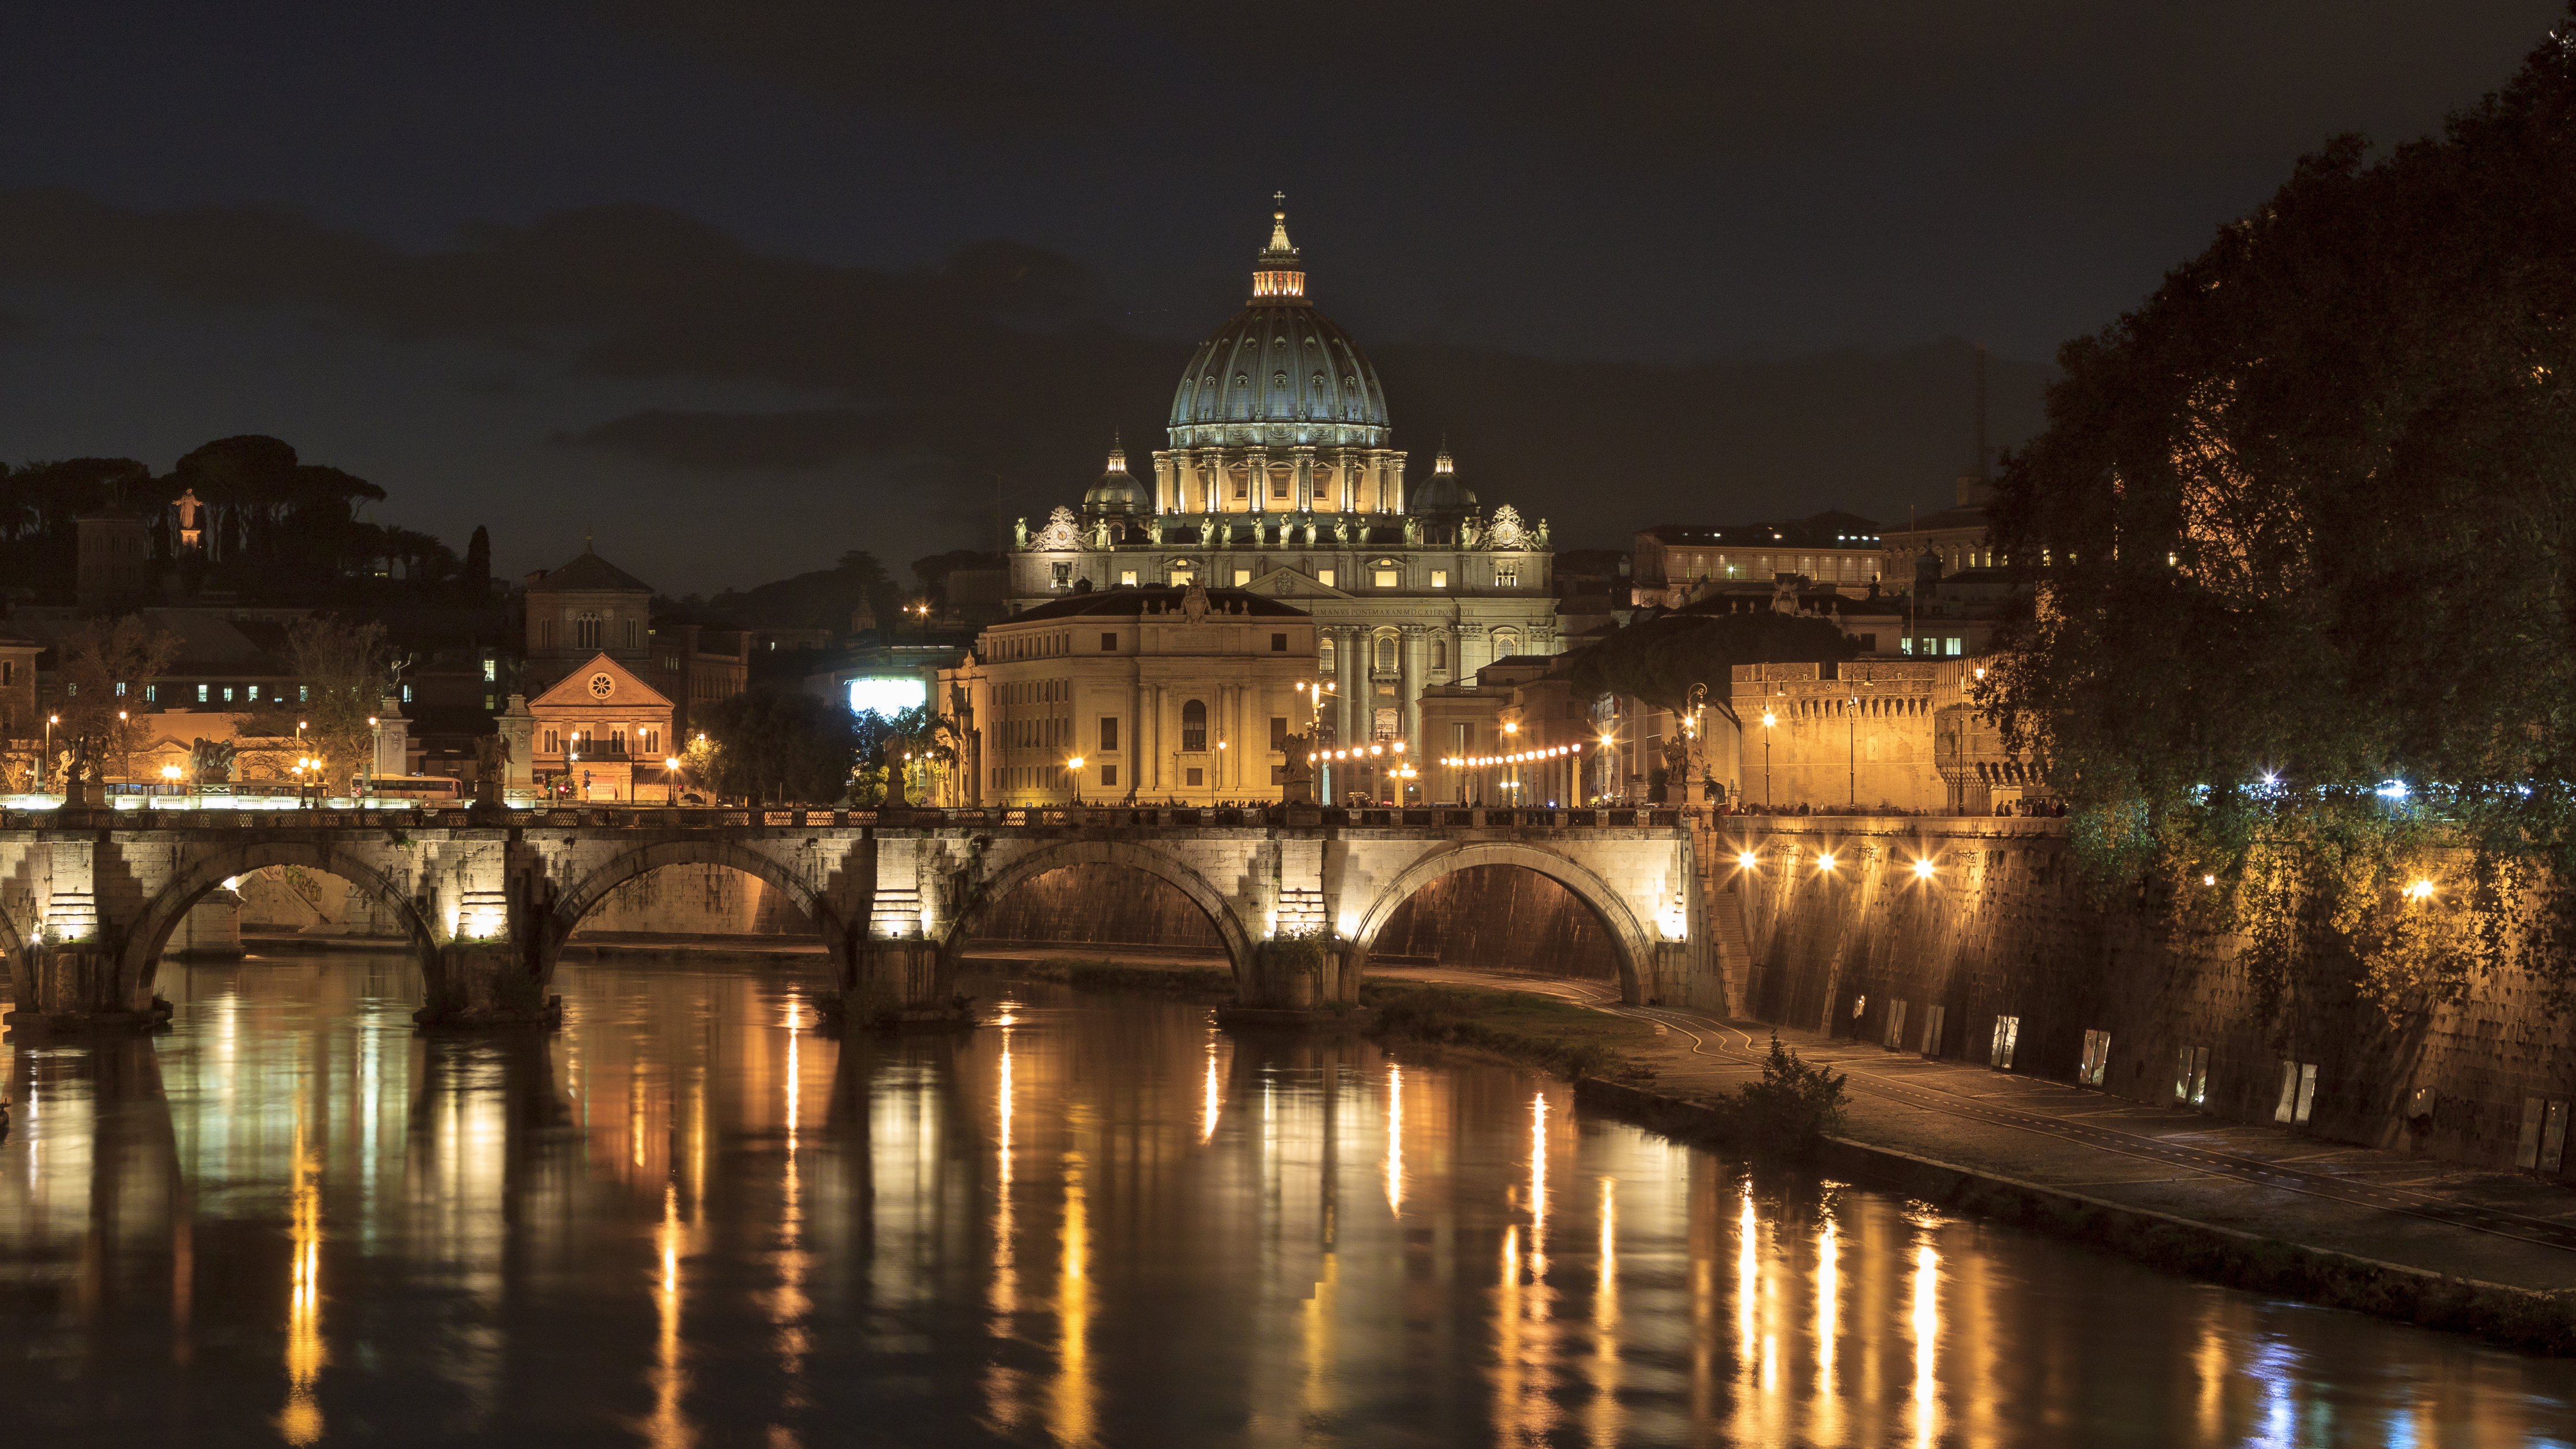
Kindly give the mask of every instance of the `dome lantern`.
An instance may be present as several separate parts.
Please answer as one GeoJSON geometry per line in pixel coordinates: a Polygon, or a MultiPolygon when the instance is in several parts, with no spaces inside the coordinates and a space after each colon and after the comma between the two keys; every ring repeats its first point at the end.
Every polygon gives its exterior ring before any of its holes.
{"type": "Polygon", "coordinates": [[[1285,226],[1284,192],[1274,192],[1274,228],[1269,244],[1258,256],[1253,277],[1253,297],[1254,301],[1303,299],[1305,278],[1297,248],[1290,243],[1285,226]]]}
{"type": "Polygon", "coordinates": [[[1088,516],[1135,514],[1143,507],[1143,491],[1128,471],[1122,440],[1113,432],[1113,446],[1109,453],[1106,468],[1101,478],[1084,496],[1084,511],[1088,516]]]}
{"type": "Polygon", "coordinates": [[[1275,194],[1271,238],[1256,260],[1252,294],[1241,311],[1198,349],[1175,391],[1170,419],[1171,446],[1178,449],[1303,446],[1385,448],[1391,435],[1384,393],[1375,369],[1348,334],[1321,313],[1308,298],[1302,258],[1285,228],[1284,194],[1275,194]]]}

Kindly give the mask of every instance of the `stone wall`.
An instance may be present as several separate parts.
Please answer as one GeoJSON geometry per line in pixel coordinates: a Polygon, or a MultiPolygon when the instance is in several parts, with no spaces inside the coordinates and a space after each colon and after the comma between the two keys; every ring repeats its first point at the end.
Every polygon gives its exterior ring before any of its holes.
{"type": "Polygon", "coordinates": [[[616,885],[581,919],[574,938],[595,934],[647,934],[677,936],[814,937],[818,929],[813,919],[782,891],[756,876],[721,865],[693,863],[660,867],[616,885]]]}
{"type": "Polygon", "coordinates": [[[1141,871],[1113,866],[1076,866],[1046,872],[1010,891],[984,914],[973,937],[979,942],[1047,944],[1121,945],[1222,953],[1225,947],[1206,914],[1178,889],[1141,871]]]}
{"type": "Polygon", "coordinates": [[[2287,1060],[2318,1066],[2311,1134],[2502,1167],[2513,1166],[2526,1097],[2564,1101],[2576,1094],[2576,1031],[2529,1008],[2537,987],[2515,974],[2478,981],[2464,1003],[2394,1025],[2346,989],[2296,990],[2270,1021],[2230,948],[2180,949],[2129,908],[2100,906],[2076,881],[2062,821],[1961,818],[1905,820],[1721,820],[1716,850],[1756,852],[1756,868],[1722,870],[1718,884],[1742,913],[1754,963],[1746,1007],[1755,1018],[1883,1044],[1897,1002],[1906,1004],[1902,1050],[1920,1051],[1929,1006],[1945,1008],[1938,1055],[1988,1060],[1999,1015],[2019,1018],[2012,1070],[2069,1080],[2077,1077],[2087,1029],[2111,1033],[2105,1090],[2146,1103],[2173,1104],[2178,1051],[2209,1047],[2206,1111],[2232,1119],[2271,1123],[2287,1060]],[[2431,1089],[2429,1122],[2413,1120],[2424,1088],[2431,1089]],[[1913,869],[1925,857],[1937,867],[1927,880],[1913,869]]]}
{"type": "Polygon", "coordinates": [[[1378,935],[1371,959],[1382,963],[1405,958],[1481,970],[1558,975],[1608,981],[1617,979],[1617,951],[1594,912],[1563,886],[1529,869],[1480,865],[1432,881],[1394,913],[1378,935]]]}

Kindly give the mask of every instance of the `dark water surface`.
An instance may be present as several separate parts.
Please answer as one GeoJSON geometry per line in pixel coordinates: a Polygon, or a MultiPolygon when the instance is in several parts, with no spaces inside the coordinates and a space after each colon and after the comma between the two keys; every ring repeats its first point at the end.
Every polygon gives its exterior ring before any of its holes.
{"type": "Polygon", "coordinates": [[[1750,1182],[1726,1162],[1574,1110],[1562,1087],[1499,1068],[1394,1061],[1363,1041],[1226,1035],[1201,1007],[975,982],[1004,1023],[959,1037],[837,1041],[812,1030],[811,983],[762,967],[567,965],[565,1030],[500,1038],[414,1035],[407,964],[351,954],[166,971],[178,1029],[159,1040],[1,1049],[17,1123],[0,1150],[0,1444],[524,1443],[556,1445],[1115,1444],[2523,1445],[2574,1440],[2576,1365],[2201,1285],[1855,1188],[1750,1182]]]}

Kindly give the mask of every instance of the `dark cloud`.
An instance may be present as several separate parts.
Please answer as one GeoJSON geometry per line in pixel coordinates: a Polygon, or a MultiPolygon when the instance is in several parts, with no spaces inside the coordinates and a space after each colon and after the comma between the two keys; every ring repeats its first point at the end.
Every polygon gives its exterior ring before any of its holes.
{"type": "MultiPolygon", "coordinates": [[[[477,225],[439,251],[407,253],[272,211],[209,209],[147,214],[60,192],[0,193],[0,279],[153,290],[197,301],[284,309],[417,342],[461,339],[510,348],[564,376],[610,387],[710,384],[820,400],[768,407],[633,406],[619,415],[559,421],[548,442],[704,474],[804,473],[837,466],[889,468],[951,494],[1012,493],[1017,511],[1039,512],[1088,485],[1113,428],[1138,441],[1156,436],[1187,346],[1127,333],[1098,318],[1088,274],[1060,256],[996,242],[963,248],[945,266],[898,273],[755,255],[706,225],[648,207],[598,208],[513,226],[477,225]]],[[[1969,459],[1970,347],[1954,340],[1892,352],[1845,351],[1789,360],[1656,364],[1572,361],[1424,342],[1375,345],[1405,445],[1424,453],[1446,432],[1484,495],[1556,517],[1565,538],[1607,542],[1644,523],[1842,507],[1896,517],[1909,501],[1935,502],[1969,459]]],[[[1993,371],[1997,440],[2012,441],[2035,424],[2041,368],[2004,360],[1993,371]]],[[[1212,306],[1199,325],[1213,331],[1226,309],[1212,306]]]]}

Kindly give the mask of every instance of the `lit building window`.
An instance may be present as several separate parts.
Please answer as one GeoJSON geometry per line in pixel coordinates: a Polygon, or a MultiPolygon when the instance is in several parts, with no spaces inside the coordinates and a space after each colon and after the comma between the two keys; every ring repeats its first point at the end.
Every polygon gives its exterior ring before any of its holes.
{"type": "Polygon", "coordinates": [[[1139,573],[1134,570],[1122,570],[1119,575],[1119,582],[1121,586],[1134,587],[1139,584],[1139,573]]]}
{"type": "MultiPolygon", "coordinates": [[[[1203,701],[1193,699],[1184,703],[1182,710],[1182,748],[1185,753],[1203,753],[1207,747],[1207,707],[1203,701]]],[[[1192,784],[1200,783],[1194,778],[1192,784]]]]}
{"type": "Polygon", "coordinates": [[[482,680],[487,683],[496,682],[497,660],[487,657],[482,662],[482,680]]]}
{"type": "Polygon", "coordinates": [[[1252,575],[1251,569],[1237,568],[1232,571],[1233,575],[1233,583],[1235,587],[1244,587],[1250,583],[1252,575]]]}
{"type": "Polygon", "coordinates": [[[1444,569],[1435,569],[1430,572],[1430,587],[1434,589],[1445,589],[1448,585],[1448,571],[1444,569]]]}
{"type": "Polygon", "coordinates": [[[1373,586],[1380,588],[1397,588],[1400,582],[1400,571],[1393,569],[1378,569],[1373,571],[1373,586]]]}

